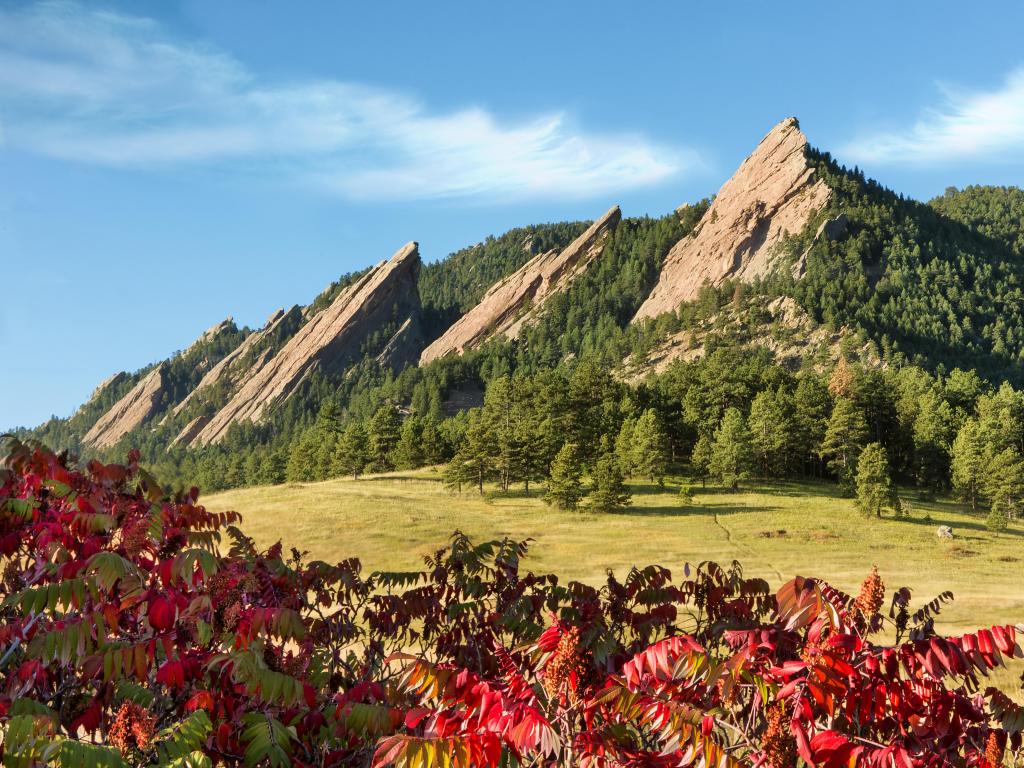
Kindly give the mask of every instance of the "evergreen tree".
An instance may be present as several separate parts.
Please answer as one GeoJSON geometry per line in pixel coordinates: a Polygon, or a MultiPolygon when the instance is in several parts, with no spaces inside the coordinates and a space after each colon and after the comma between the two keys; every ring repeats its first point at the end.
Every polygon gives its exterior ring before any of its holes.
{"type": "Polygon", "coordinates": [[[711,473],[714,443],[712,438],[705,434],[700,434],[694,446],[691,456],[691,465],[696,474],[701,478],[702,488],[706,488],[706,479],[711,473]]]}
{"type": "Polygon", "coordinates": [[[337,443],[342,431],[340,424],[341,411],[333,399],[328,401],[320,408],[315,422],[311,430],[312,434],[309,438],[314,445],[315,465],[313,473],[315,479],[320,480],[329,478],[334,473],[334,457],[337,450],[337,443]]]}
{"type": "Polygon", "coordinates": [[[309,430],[293,442],[290,451],[286,471],[286,477],[289,482],[308,482],[316,479],[317,455],[313,432],[309,430]]]}
{"type": "Polygon", "coordinates": [[[447,450],[446,443],[440,431],[437,420],[432,417],[427,417],[424,421],[421,436],[423,461],[428,465],[436,465],[445,461],[447,450]]]}
{"type": "Polygon", "coordinates": [[[952,438],[953,414],[949,405],[934,392],[928,392],[920,400],[918,413],[913,426],[915,476],[920,487],[931,493],[937,493],[946,486],[949,475],[950,451],[952,438]]]}
{"type": "Polygon", "coordinates": [[[741,411],[735,408],[730,408],[725,411],[721,424],[715,434],[711,452],[710,471],[721,479],[723,483],[734,490],[738,488],[740,481],[749,478],[755,460],[751,434],[741,411]]]}
{"type": "Polygon", "coordinates": [[[470,414],[469,423],[463,441],[453,460],[461,469],[453,470],[456,476],[463,478],[463,482],[473,482],[482,496],[484,492],[484,484],[494,476],[495,452],[486,420],[480,411],[475,411],[470,414]]]}
{"type": "Polygon", "coordinates": [[[284,448],[274,448],[267,451],[263,467],[263,475],[262,482],[269,484],[279,484],[285,482],[286,478],[288,457],[287,453],[284,448]]]}
{"type": "Polygon", "coordinates": [[[394,452],[394,463],[398,469],[414,469],[422,466],[425,462],[422,444],[423,426],[419,418],[410,415],[402,424],[399,440],[394,452]]]}
{"type": "Polygon", "coordinates": [[[997,508],[1010,519],[1019,515],[1024,497],[1024,459],[1012,448],[1005,448],[997,453],[993,454],[987,463],[984,482],[984,491],[993,508],[997,508]]]}
{"type": "Polygon", "coordinates": [[[874,515],[880,518],[882,508],[898,510],[898,502],[892,481],[887,457],[883,447],[878,443],[870,443],[862,449],[857,463],[856,486],[857,507],[866,516],[874,515]]]}
{"type": "Polygon", "coordinates": [[[544,448],[544,438],[535,418],[531,413],[524,418],[517,424],[515,439],[521,448],[519,469],[525,492],[529,494],[531,481],[539,481],[547,476],[548,470],[544,448]]]}
{"type": "Polygon", "coordinates": [[[397,410],[392,404],[388,403],[383,405],[375,412],[370,421],[368,429],[371,460],[374,471],[382,472],[394,469],[394,465],[392,453],[397,445],[400,438],[400,422],[397,410]]]}
{"type": "Polygon", "coordinates": [[[551,471],[547,485],[547,491],[544,498],[545,502],[560,509],[568,510],[576,509],[583,495],[582,490],[582,465],[578,449],[575,443],[566,443],[557,453],[551,467],[551,471]]]}
{"type": "Polygon", "coordinates": [[[799,457],[801,471],[806,476],[811,475],[820,476],[821,467],[820,448],[828,427],[831,403],[827,387],[822,379],[815,374],[809,372],[802,376],[797,383],[794,395],[793,430],[793,438],[794,454],[799,457]]]}
{"type": "Polygon", "coordinates": [[[663,482],[668,460],[668,440],[657,412],[652,408],[645,410],[637,421],[633,430],[632,468],[637,474],[648,477],[652,483],[657,482],[660,486],[663,482]]]}
{"type": "Polygon", "coordinates": [[[752,436],[752,441],[760,473],[766,477],[777,477],[786,474],[793,445],[793,429],[790,404],[783,390],[780,388],[775,390],[769,389],[763,390],[756,395],[752,403],[748,422],[752,436]]]}
{"type": "Polygon", "coordinates": [[[525,418],[525,409],[520,397],[522,385],[522,380],[504,376],[493,380],[487,388],[483,412],[485,417],[490,441],[494,448],[495,467],[501,491],[507,491],[512,483],[522,479],[525,473],[525,456],[527,435],[522,425],[525,418]]]}
{"type": "Polygon", "coordinates": [[[631,477],[635,474],[634,459],[634,435],[637,422],[635,418],[627,417],[623,421],[616,438],[615,449],[620,467],[625,476],[631,477]]]}
{"type": "Polygon", "coordinates": [[[1001,508],[999,504],[993,504],[986,516],[985,521],[986,528],[997,535],[1004,532],[1008,529],[1009,523],[1008,516],[1001,508]]]}
{"type": "Polygon", "coordinates": [[[452,492],[461,493],[464,485],[473,482],[466,450],[461,447],[444,468],[442,476],[444,486],[452,492]]]}
{"type": "Polygon", "coordinates": [[[631,503],[630,495],[623,479],[623,475],[618,463],[616,453],[607,447],[597,461],[593,475],[593,487],[587,501],[587,506],[595,511],[604,512],[613,512],[622,510],[631,503]]]}
{"type": "Polygon", "coordinates": [[[987,463],[985,447],[982,442],[979,425],[976,419],[968,419],[964,423],[953,442],[952,447],[951,474],[952,486],[963,499],[969,502],[973,511],[977,510],[986,477],[987,463]]]}
{"type": "Polygon", "coordinates": [[[350,475],[356,480],[363,471],[370,460],[370,446],[367,431],[361,421],[352,421],[346,428],[338,442],[334,466],[336,471],[344,475],[350,475]]]}
{"type": "Polygon", "coordinates": [[[837,477],[844,488],[852,490],[859,455],[866,441],[867,427],[862,411],[854,401],[844,396],[836,400],[830,420],[820,448],[820,453],[823,458],[828,457],[828,467],[837,477]]]}

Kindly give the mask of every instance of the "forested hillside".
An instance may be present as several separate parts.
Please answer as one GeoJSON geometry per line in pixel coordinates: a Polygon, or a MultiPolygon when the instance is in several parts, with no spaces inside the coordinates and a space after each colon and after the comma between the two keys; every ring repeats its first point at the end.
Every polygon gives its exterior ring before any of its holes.
{"type": "MultiPolygon", "coordinates": [[[[558,253],[588,228],[589,221],[518,227],[419,268],[415,242],[404,284],[386,284],[386,264],[340,277],[305,307],[274,315],[261,332],[223,324],[184,352],[138,372],[117,376],[69,419],[55,419],[28,433],[55,446],[109,459],[137,446],[144,462],[180,483],[196,477],[209,489],[432,463],[475,464],[476,479],[551,483],[553,468],[575,462],[588,473],[614,453],[618,471],[628,474],[639,466],[615,447],[630,443],[637,423],[665,449],[663,460],[712,471],[712,453],[720,430],[752,442],[748,474],[833,476],[852,491],[860,450],[877,442],[894,477],[932,494],[957,486],[954,443],[967,424],[995,423],[989,412],[997,399],[1005,413],[1016,413],[1024,368],[1024,192],[1016,188],[974,187],[951,189],[928,204],[906,199],[808,146],[791,118],[775,128],[736,175],[744,182],[782,162],[804,190],[826,200],[795,233],[770,220],[773,209],[796,215],[789,209],[733,195],[731,211],[705,200],[658,218],[628,216],[609,229],[577,272],[545,296],[543,307],[519,306],[501,322],[530,319],[511,336],[497,334],[479,345],[420,365],[394,364],[393,350],[403,344],[407,360],[477,305],[496,282],[516,276],[539,254],[558,253]],[[346,349],[345,365],[309,364],[255,422],[240,418],[212,438],[189,445],[194,435],[269,361],[330,313],[354,319],[326,333],[359,333],[346,349]],[[690,258],[724,242],[744,244],[743,225],[778,233],[779,249],[755,256],[773,267],[751,278],[735,265],[750,255],[706,252],[714,279],[670,312],[636,317],[663,275],[667,257],[685,241],[690,258]],[[515,392],[518,432],[484,438],[480,425],[506,393],[515,392]],[[368,307],[345,307],[371,288],[391,307],[378,308],[374,327],[353,329],[368,307]],[[849,423],[839,461],[826,430],[837,412],[849,423]],[[95,440],[84,439],[106,415],[119,410],[128,415],[95,440]],[[510,454],[524,449],[537,464],[512,472],[510,454]],[[845,366],[857,374],[838,391],[826,384],[845,366]],[[365,460],[340,455],[353,442],[366,444],[365,460]],[[197,397],[198,382],[213,368],[218,379],[197,397]],[[572,443],[577,454],[556,459],[572,443]]],[[[984,467],[1016,467],[1024,446],[1016,437],[984,437],[984,467]]],[[[976,497],[1008,499],[1017,492],[988,490],[976,497]]]]}
{"type": "Polygon", "coordinates": [[[824,154],[816,156],[819,171],[833,190],[833,197],[819,217],[845,217],[845,235],[836,239],[817,237],[812,227],[793,240],[793,253],[806,253],[806,275],[780,290],[789,291],[821,322],[863,330],[878,347],[883,358],[896,354],[926,366],[971,367],[992,379],[1008,378],[1019,383],[1024,362],[1024,264],[1019,247],[1024,209],[1021,190],[973,187],[961,193],[951,192],[929,205],[901,197],[868,179],[859,171],[847,172],[824,154]]]}

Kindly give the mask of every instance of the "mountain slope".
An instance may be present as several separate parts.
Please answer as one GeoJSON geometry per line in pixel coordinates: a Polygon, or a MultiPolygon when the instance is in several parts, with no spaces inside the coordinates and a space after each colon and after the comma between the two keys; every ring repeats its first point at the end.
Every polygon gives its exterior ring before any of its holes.
{"type": "Polygon", "coordinates": [[[603,248],[609,236],[621,219],[621,212],[618,206],[613,206],[563,250],[549,250],[536,256],[515,272],[499,281],[488,290],[478,304],[456,321],[446,332],[423,351],[419,361],[422,366],[449,353],[461,354],[467,349],[473,349],[494,336],[517,337],[522,326],[538,315],[547,299],[565,288],[586,269],[603,248]]]}
{"type": "Polygon", "coordinates": [[[830,191],[817,174],[807,155],[808,143],[795,118],[788,118],[773,128],[720,190],[713,203],[692,233],[680,240],[668,255],[658,283],[637,313],[635,320],[642,320],[675,310],[681,302],[694,300],[705,283],[716,287],[729,278],[747,281],[768,275],[774,265],[780,244],[786,236],[799,233],[830,198],[830,191]]]}
{"type": "MultiPolygon", "coordinates": [[[[417,323],[420,304],[416,283],[420,262],[417,243],[411,242],[340,293],[328,307],[316,315],[270,359],[256,362],[243,378],[244,382],[231,399],[193,438],[194,442],[205,444],[222,439],[230,425],[243,420],[257,422],[268,408],[289,396],[315,370],[339,374],[360,355],[362,344],[374,331],[391,323],[417,323]]],[[[415,339],[410,339],[405,350],[394,357],[396,365],[413,358],[417,351],[415,339]]]]}

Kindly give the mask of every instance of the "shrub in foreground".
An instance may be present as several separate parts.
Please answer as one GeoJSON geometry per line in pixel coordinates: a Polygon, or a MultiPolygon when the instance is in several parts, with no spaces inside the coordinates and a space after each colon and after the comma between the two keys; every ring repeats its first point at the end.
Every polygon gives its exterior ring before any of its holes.
{"type": "Polygon", "coordinates": [[[328,565],[277,545],[261,552],[236,526],[239,516],[200,507],[196,489],[171,498],[136,464],[74,466],[43,448],[14,443],[0,473],[0,548],[3,600],[0,609],[0,722],[4,765],[539,766],[609,766],[742,765],[995,766],[1020,756],[1024,711],[1004,693],[981,684],[989,671],[1021,653],[1017,626],[999,626],[955,638],[936,635],[933,621],[948,593],[914,611],[906,588],[888,600],[877,572],[869,575],[857,596],[846,595],[821,580],[797,577],[772,595],[765,581],[745,577],[738,564],[685,567],[680,580],[660,566],[632,570],[622,582],[610,573],[600,588],[521,570],[527,544],[508,540],[474,544],[458,533],[417,572],[363,574],[357,560],[328,565]]]}

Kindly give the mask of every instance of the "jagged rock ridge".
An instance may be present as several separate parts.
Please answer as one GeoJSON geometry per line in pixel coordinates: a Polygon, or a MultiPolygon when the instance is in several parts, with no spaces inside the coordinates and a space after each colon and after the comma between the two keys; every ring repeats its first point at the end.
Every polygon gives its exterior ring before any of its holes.
{"type": "Polygon", "coordinates": [[[84,437],[83,441],[98,448],[106,448],[112,446],[125,435],[137,428],[154,416],[159,410],[166,387],[165,375],[166,365],[160,364],[145,376],[123,397],[98,419],[84,437]]]}
{"type": "Polygon", "coordinates": [[[232,424],[244,420],[258,422],[268,408],[288,397],[315,370],[339,374],[358,357],[361,345],[372,332],[396,320],[404,327],[389,356],[390,361],[414,357],[417,343],[420,305],[416,282],[420,264],[418,245],[411,241],[387,261],[379,264],[341,292],[329,306],[315,315],[275,354],[266,359],[260,359],[240,377],[241,385],[227,404],[196,432],[196,424],[190,424],[184,432],[195,432],[190,442],[201,445],[219,441],[232,424]]]}
{"type": "Polygon", "coordinates": [[[673,246],[666,258],[658,283],[636,314],[634,321],[676,310],[681,302],[695,299],[704,284],[718,285],[728,278],[748,280],[767,275],[774,266],[777,247],[786,236],[799,233],[812,216],[828,202],[831,193],[824,181],[818,178],[807,156],[808,143],[796,119],[791,117],[775,126],[720,190],[714,201],[693,231],[673,246]]]}
{"type": "Polygon", "coordinates": [[[283,323],[299,314],[301,309],[296,305],[287,312],[283,309],[278,309],[270,316],[262,329],[247,336],[244,341],[209,370],[195,387],[173,410],[173,415],[178,415],[199,395],[214,384],[223,379],[228,379],[230,384],[237,384],[238,375],[242,372],[232,370],[232,366],[238,361],[243,359],[254,347],[277,330],[283,323]]]}
{"type": "Polygon", "coordinates": [[[620,207],[616,204],[562,251],[553,250],[538,254],[518,270],[491,287],[478,304],[452,325],[444,334],[425,349],[420,356],[420,364],[424,365],[449,353],[461,354],[500,334],[515,339],[522,328],[538,315],[546,299],[566,288],[598,256],[621,217],[620,207]]]}

